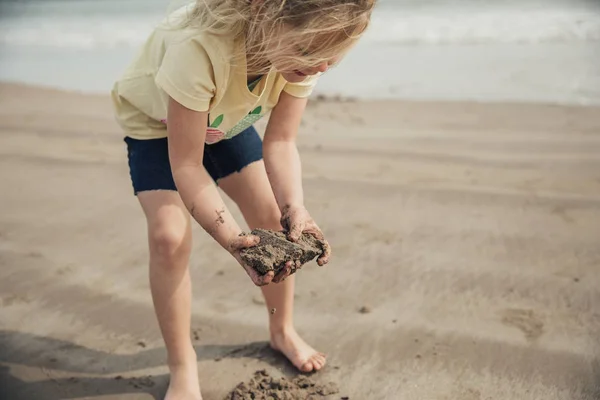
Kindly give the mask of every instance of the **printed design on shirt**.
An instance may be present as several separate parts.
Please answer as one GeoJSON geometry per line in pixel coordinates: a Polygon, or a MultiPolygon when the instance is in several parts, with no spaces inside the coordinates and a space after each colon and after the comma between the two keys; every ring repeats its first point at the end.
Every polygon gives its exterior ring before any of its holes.
{"type": "MultiPolygon", "coordinates": [[[[207,127],[205,143],[208,144],[213,144],[225,139],[229,139],[237,135],[250,127],[255,123],[262,118],[261,111],[262,113],[262,107],[258,106],[241,120],[231,129],[226,133],[218,128],[223,122],[226,117],[222,114],[220,115],[207,127]]],[[[160,121],[166,124],[168,122],[164,119],[160,121]]]]}
{"type": "Polygon", "coordinates": [[[224,132],[218,129],[224,119],[224,115],[220,115],[209,125],[211,126],[207,127],[205,143],[210,144],[215,143],[219,141],[225,136],[224,132]]]}
{"type": "Polygon", "coordinates": [[[247,129],[255,123],[262,118],[261,112],[263,107],[259,106],[247,115],[230,130],[229,130],[225,136],[226,139],[229,139],[242,132],[247,129]]]}

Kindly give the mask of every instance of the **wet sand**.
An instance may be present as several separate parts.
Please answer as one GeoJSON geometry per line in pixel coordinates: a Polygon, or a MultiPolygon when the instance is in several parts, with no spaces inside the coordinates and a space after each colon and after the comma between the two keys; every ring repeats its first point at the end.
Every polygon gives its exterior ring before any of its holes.
{"type": "MultiPolygon", "coordinates": [[[[306,340],[330,356],[326,369],[310,378],[318,383],[335,383],[341,391],[331,399],[472,400],[495,399],[592,400],[600,396],[600,108],[541,105],[410,102],[367,102],[317,101],[310,103],[298,142],[303,160],[306,204],[332,244],[333,259],[325,269],[310,263],[297,274],[296,323],[306,340]]],[[[106,96],[92,96],[3,83],[0,87],[0,384],[1,399],[159,399],[167,387],[164,347],[155,320],[148,286],[145,220],[130,187],[124,144],[106,96]]],[[[221,399],[240,382],[249,380],[258,369],[291,379],[298,375],[288,362],[267,348],[267,311],[246,273],[199,228],[195,226],[191,270],[194,286],[192,337],[198,353],[200,377],[205,400],[221,399]]]]}

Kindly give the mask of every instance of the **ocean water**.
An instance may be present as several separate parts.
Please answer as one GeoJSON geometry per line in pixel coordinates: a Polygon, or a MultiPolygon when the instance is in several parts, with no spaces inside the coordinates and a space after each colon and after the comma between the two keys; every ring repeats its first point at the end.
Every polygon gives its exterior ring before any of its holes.
{"type": "MultiPolygon", "coordinates": [[[[371,27],[363,39],[339,66],[323,76],[316,92],[321,94],[348,96],[367,99],[397,98],[427,100],[517,101],[574,104],[600,104],[600,0],[454,0],[380,0],[374,14],[371,27]]],[[[23,82],[86,92],[107,92],[154,26],[170,11],[184,4],[185,0],[4,0],[0,4],[0,80],[23,82]]]]}

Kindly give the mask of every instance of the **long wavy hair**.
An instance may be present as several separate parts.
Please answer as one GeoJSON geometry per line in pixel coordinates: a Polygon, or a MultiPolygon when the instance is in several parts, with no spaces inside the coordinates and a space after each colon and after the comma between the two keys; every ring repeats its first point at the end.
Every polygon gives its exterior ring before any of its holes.
{"type": "Polygon", "coordinates": [[[237,39],[244,40],[248,73],[257,74],[267,73],[270,68],[269,61],[281,69],[290,71],[302,67],[313,67],[341,56],[351,48],[367,29],[376,0],[198,0],[191,4],[181,26],[216,35],[232,35],[237,39]]]}

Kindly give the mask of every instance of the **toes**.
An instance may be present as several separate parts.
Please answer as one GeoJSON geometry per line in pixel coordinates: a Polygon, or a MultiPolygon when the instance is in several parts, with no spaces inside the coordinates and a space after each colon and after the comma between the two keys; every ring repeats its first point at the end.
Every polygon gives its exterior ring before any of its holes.
{"type": "Polygon", "coordinates": [[[312,361],[307,361],[301,366],[300,370],[303,372],[312,372],[314,368],[313,363],[312,361]]]}
{"type": "Polygon", "coordinates": [[[301,368],[300,368],[302,372],[308,372],[317,371],[321,369],[325,366],[326,362],[326,358],[325,354],[321,353],[317,353],[311,356],[309,360],[303,364],[301,368]]]}
{"type": "Polygon", "coordinates": [[[314,369],[318,371],[319,370],[324,367],[326,363],[326,359],[324,354],[320,353],[316,354],[312,357],[312,362],[314,369]]]}

